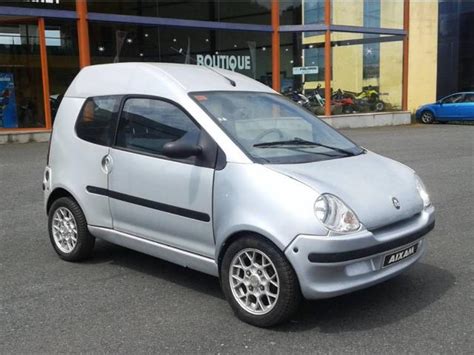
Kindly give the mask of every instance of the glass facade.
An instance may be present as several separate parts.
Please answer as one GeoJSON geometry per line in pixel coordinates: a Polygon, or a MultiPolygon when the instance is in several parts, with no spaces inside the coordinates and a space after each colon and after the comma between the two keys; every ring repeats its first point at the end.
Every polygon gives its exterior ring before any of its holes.
{"type": "Polygon", "coordinates": [[[331,36],[332,54],[332,88],[334,95],[333,100],[336,113],[375,112],[402,110],[402,101],[403,38],[399,36],[391,36],[373,35],[333,32],[331,36]]]}
{"type": "Polygon", "coordinates": [[[438,65],[437,99],[442,98],[452,93],[462,91],[474,91],[474,69],[472,65],[474,58],[474,2],[470,1],[449,0],[451,1],[442,0],[439,5],[438,65]]]}
{"type": "MultiPolygon", "coordinates": [[[[294,99],[299,95],[306,96],[310,102],[308,106],[315,114],[323,115],[328,101],[325,97],[326,82],[330,88],[331,98],[330,113],[334,114],[402,110],[404,37],[403,24],[404,0],[330,0],[331,25],[329,54],[327,59],[325,16],[327,0],[283,0],[278,2],[279,50],[272,50],[272,37],[275,26],[272,22],[272,0],[117,0],[87,0],[87,10],[91,15],[87,23],[89,54],[85,54],[90,64],[136,61],[151,62],[170,62],[212,66],[236,71],[268,85],[294,99]],[[280,60],[278,73],[274,64],[278,55],[280,60]]],[[[77,22],[76,0],[4,0],[0,6],[0,129],[33,128],[49,128],[49,115],[53,120],[60,101],[68,86],[80,69],[79,55],[86,53],[78,38],[84,38],[84,31],[77,22]],[[39,26],[40,20],[31,9],[40,9],[44,27],[39,26]],[[45,104],[49,100],[51,115],[45,113],[45,104]],[[13,9],[3,13],[2,7],[13,9]]]]}
{"type": "Polygon", "coordinates": [[[63,95],[72,81],[79,71],[77,36],[76,22],[71,22],[52,20],[47,20],[45,28],[45,35],[47,54],[49,78],[50,98],[50,107],[53,120],[63,95]]]}
{"type": "Polygon", "coordinates": [[[5,24],[6,17],[2,25],[0,21],[0,128],[32,128],[45,127],[40,54],[38,38],[38,26],[34,23],[5,24]]]}
{"type": "Polygon", "coordinates": [[[366,27],[376,27],[402,29],[403,25],[404,0],[331,0],[331,21],[333,24],[340,25],[366,27]]]}
{"type": "Polygon", "coordinates": [[[0,5],[12,6],[17,7],[23,7],[37,9],[67,10],[75,11],[76,7],[76,0],[1,0],[0,5]]]}
{"type": "MultiPolygon", "coordinates": [[[[343,114],[368,112],[397,111],[402,109],[403,36],[395,36],[366,34],[331,32],[331,114],[343,114]]],[[[282,35],[280,51],[281,55],[282,91],[289,96],[295,91],[304,95],[310,100],[310,107],[313,112],[320,115],[324,113],[325,65],[325,54],[324,50],[325,40],[324,33],[314,33],[290,34],[282,35]]]]}
{"type": "Polygon", "coordinates": [[[134,61],[153,62],[169,62],[189,64],[206,65],[236,71],[271,86],[271,37],[270,33],[252,32],[222,31],[198,29],[194,30],[159,27],[153,27],[114,25],[106,25],[92,22],[89,27],[91,40],[91,60],[93,64],[134,61]]]}
{"type": "Polygon", "coordinates": [[[88,0],[88,8],[90,12],[107,13],[126,15],[144,16],[209,21],[241,23],[256,24],[271,24],[271,18],[270,13],[271,7],[271,0],[236,0],[232,1],[222,0],[143,0],[136,1],[124,0],[109,1],[99,0],[88,0]]]}

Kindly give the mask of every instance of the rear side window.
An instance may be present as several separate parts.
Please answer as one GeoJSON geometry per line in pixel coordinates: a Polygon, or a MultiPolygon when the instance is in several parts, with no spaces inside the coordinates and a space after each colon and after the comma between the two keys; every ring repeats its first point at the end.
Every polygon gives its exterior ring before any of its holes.
{"type": "Polygon", "coordinates": [[[86,100],[76,123],[76,132],[78,137],[89,142],[101,145],[110,146],[113,140],[120,105],[121,97],[119,96],[102,96],[100,97],[93,97],[86,100]]]}
{"type": "Polygon", "coordinates": [[[443,103],[448,103],[446,104],[453,103],[458,103],[462,101],[463,95],[461,94],[455,94],[443,99],[443,103]]]}
{"type": "Polygon", "coordinates": [[[188,115],[175,105],[165,101],[157,99],[143,98],[130,98],[125,101],[121,116],[121,120],[117,134],[116,146],[162,156],[163,147],[166,143],[180,139],[185,135],[191,135],[197,139],[199,137],[200,129],[191,119],[188,115]]]}

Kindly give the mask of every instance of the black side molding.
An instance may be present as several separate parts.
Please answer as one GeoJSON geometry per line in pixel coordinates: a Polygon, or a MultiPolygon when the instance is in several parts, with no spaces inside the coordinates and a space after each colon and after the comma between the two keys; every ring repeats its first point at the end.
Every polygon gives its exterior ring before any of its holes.
{"type": "Polygon", "coordinates": [[[433,221],[432,223],[410,235],[377,245],[366,248],[343,252],[335,253],[311,253],[307,256],[310,262],[319,263],[328,263],[343,262],[366,257],[377,254],[404,246],[413,242],[420,238],[429,232],[434,228],[435,222],[433,221]]]}
{"type": "Polygon", "coordinates": [[[106,196],[118,200],[134,204],[153,209],[201,221],[206,222],[210,222],[210,217],[208,214],[201,212],[187,209],[154,201],[141,198],[106,189],[93,186],[87,186],[86,190],[90,193],[106,196]]]}

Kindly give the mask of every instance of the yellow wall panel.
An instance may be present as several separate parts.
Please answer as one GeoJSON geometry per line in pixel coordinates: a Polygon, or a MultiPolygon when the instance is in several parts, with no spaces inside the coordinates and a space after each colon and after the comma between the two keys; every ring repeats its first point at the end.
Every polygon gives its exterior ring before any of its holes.
{"type": "Polygon", "coordinates": [[[438,0],[412,0],[410,8],[409,52],[408,93],[408,110],[413,111],[422,104],[436,101],[437,71],[437,49],[438,27],[438,0]]]}

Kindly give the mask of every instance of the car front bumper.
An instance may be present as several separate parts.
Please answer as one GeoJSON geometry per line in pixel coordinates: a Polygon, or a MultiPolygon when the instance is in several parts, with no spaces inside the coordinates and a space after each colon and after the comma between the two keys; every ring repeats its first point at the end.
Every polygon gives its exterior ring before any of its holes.
{"type": "Polygon", "coordinates": [[[434,208],[430,207],[411,218],[373,231],[364,231],[342,236],[326,236],[298,235],[285,250],[285,254],[295,270],[299,280],[303,296],[308,299],[316,299],[332,297],[374,285],[397,275],[418,261],[426,251],[426,241],[424,236],[434,228],[435,219],[434,208]],[[413,245],[417,245],[417,250],[415,254],[389,266],[383,267],[384,257],[389,254],[413,245]]]}

